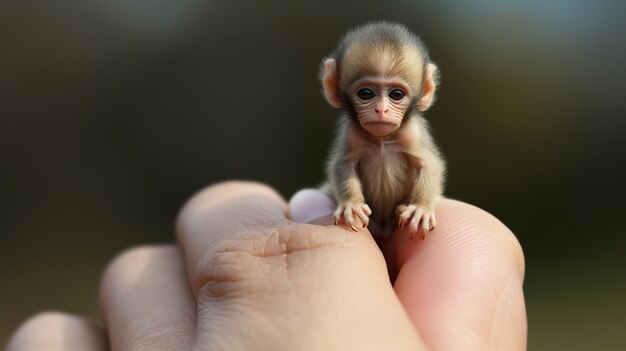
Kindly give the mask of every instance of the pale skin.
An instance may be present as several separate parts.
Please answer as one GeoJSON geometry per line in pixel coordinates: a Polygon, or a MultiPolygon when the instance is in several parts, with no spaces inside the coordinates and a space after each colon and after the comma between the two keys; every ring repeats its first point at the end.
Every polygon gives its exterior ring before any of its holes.
{"type": "Polygon", "coordinates": [[[59,312],[41,313],[27,320],[15,333],[7,346],[7,351],[50,350],[282,350],[526,350],[526,320],[522,287],[524,264],[522,252],[513,234],[493,216],[471,205],[448,199],[437,202],[439,224],[429,240],[409,240],[406,229],[399,229],[383,247],[378,247],[367,229],[360,229],[356,232],[332,225],[333,202],[322,193],[312,190],[301,191],[287,203],[273,190],[261,184],[241,182],[228,182],[209,187],[192,198],[180,212],[177,228],[179,245],[143,246],[126,251],[112,261],[101,279],[100,300],[104,324],[100,326],[83,318],[59,312]],[[239,216],[242,208],[246,208],[246,217],[239,216]]]}
{"type": "Polygon", "coordinates": [[[356,29],[343,41],[339,56],[326,59],[323,64],[322,82],[325,96],[331,106],[349,111],[341,121],[327,168],[328,183],[322,187],[338,204],[334,214],[335,222],[344,224],[353,230],[370,225],[370,230],[383,238],[388,237],[397,226],[407,228],[411,236],[417,234],[422,238],[436,226],[435,204],[442,195],[445,166],[420,114],[433,104],[437,82],[438,70],[434,64],[426,61],[423,51],[403,27],[387,24],[375,24],[356,29]],[[370,224],[370,215],[375,223],[370,224]]]}

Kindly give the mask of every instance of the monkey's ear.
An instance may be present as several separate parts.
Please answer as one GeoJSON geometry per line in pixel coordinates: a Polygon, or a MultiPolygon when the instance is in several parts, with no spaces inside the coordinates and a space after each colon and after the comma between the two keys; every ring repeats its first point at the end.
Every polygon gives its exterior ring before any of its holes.
{"type": "Polygon", "coordinates": [[[439,83],[439,71],[437,66],[433,63],[429,63],[426,68],[423,83],[422,85],[421,98],[418,102],[417,106],[420,111],[425,111],[431,107],[435,100],[435,94],[436,88],[439,83]]]}
{"type": "Polygon", "coordinates": [[[328,58],[323,62],[322,82],[324,93],[326,99],[330,105],[336,108],[341,108],[342,104],[339,91],[337,76],[337,67],[336,60],[332,58],[328,58]]]}

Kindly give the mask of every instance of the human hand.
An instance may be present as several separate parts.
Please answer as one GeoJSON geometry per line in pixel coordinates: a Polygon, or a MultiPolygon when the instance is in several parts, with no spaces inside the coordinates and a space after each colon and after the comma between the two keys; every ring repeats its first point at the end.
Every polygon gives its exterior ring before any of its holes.
{"type": "MultiPolygon", "coordinates": [[[[497,219],[485,211],[465,203],[443,198],[436,207],[438,224],[425,240],[414,239],[407,228],[396,230],[389,240],[378,243],[385,256],[394,290],[426,347],[433,350],[526,350],[527,324],[522,286],[525,266],[523,252],[513,233],[497,219]]],[[[328,215],[336,206],[325,195],[315,190],[306,189],[296,194],[290,201],[291,216],[298,221],[328,224],[332,222],[328,215]]]]}
{"type": "Polygon", "coordinates": [[[17,331],[7,350],[28,350],[43,344],[46,350],[208,349],[241,350],[303,350],[464,349],[525,349],[526,325],[522,291],[523,261],[519,247],[511,233],[493,217],[471,206],[444,199],[437,209],[439,224],[426,241],[410,239],[398,232],[383,247],[387,262],[366,229],[354,232],[338,226],[324,226],[294,223],[288,218],[319,223],[332,223],[332,207],[327,211],[328,199],[313,191],[300,192],[288,205],[272,190],[258,184],[242,183],[225,183],[208,188],[194,197],[182,210],[178,222],[177,233],[181,248],[166,246],[135,248],[117,257],[105,272],[101,286],[101,302],[109,343],[103,330],[82,319],[62,314],[43,314],[29,320],[17,331]],[[390,285],[386,264],[395,278],[395,286],[390,285]]]}

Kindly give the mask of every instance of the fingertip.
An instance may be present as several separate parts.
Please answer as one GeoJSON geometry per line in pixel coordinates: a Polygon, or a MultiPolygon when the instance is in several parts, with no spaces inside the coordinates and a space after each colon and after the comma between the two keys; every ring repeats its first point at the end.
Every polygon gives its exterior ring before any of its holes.
{"type": "Polygon", "coordinates": [[[227,181],[211,185],[199,191],[187,201],[179,212],[176,222],[176,234],[183,247],[192,247],[207,240],[213,234],[226,230],[230,227],[230,220],[236,220],[244,217],[248,220],[247,225],[253,224],[267,227],[286,221],[286,206],[285,202],[278,192],[271,187],[262,183],[247,181],[227,181]]]}
{"type": "Polygon", "coordinates": [[[106,335],[102,328],[91,321],[87,319],[66,313],[53,311],[49,311],[36,314],[23,322],[10,339],[6,347],[6,351],[35,350],[48,350],[52,351],[61,350],[68,350],[103,351],[108,349],[106,335]]]}
{"type": "Polygon", "coordinates": [[[438,225],[424,240],[410,241],[406,232],[399,229],[394,236],[391,249],[395,264],[394,268],[398,273],[394,287],[397,294],[426,343],[437,349],[458,349],[461,344],[465,349],[502,349],[513,350],[524,349],[526,337],[526,322],[522,283],[524,271],[524,262],[521,247],[512,232],[494,216],[474,206],[458,201],[443,199],[437,206],[438,225]]]}
{"type": "Polygon", "coordinates": [[[197,216],[204,216],[204,211],[209,207],[211,207],[217,203],[222,202],[230,198],[234,198],[242,196],[259,196],[264,198],[271,202],[283,205],[284,201],[280,195],[271,187],[262,183],[250,181],[242,181],[235,180],[221,182],[207,186],[196,193],[189,199],[186,202],[178,214],[177,221],[178,226],[197,216]]]}

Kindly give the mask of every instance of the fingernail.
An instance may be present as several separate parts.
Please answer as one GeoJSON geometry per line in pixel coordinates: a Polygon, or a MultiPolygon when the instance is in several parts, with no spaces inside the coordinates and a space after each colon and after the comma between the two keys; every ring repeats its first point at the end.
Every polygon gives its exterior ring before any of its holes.
{"type": "Polygon", "coordinates": [[[307,223],[326,216],[332,215],[336,206],[332,200],[325,194],[315,189],[303,189],[294,194],[290,201],[288,206],[291,219],[296,222],[301,223],[307,223]]]}

